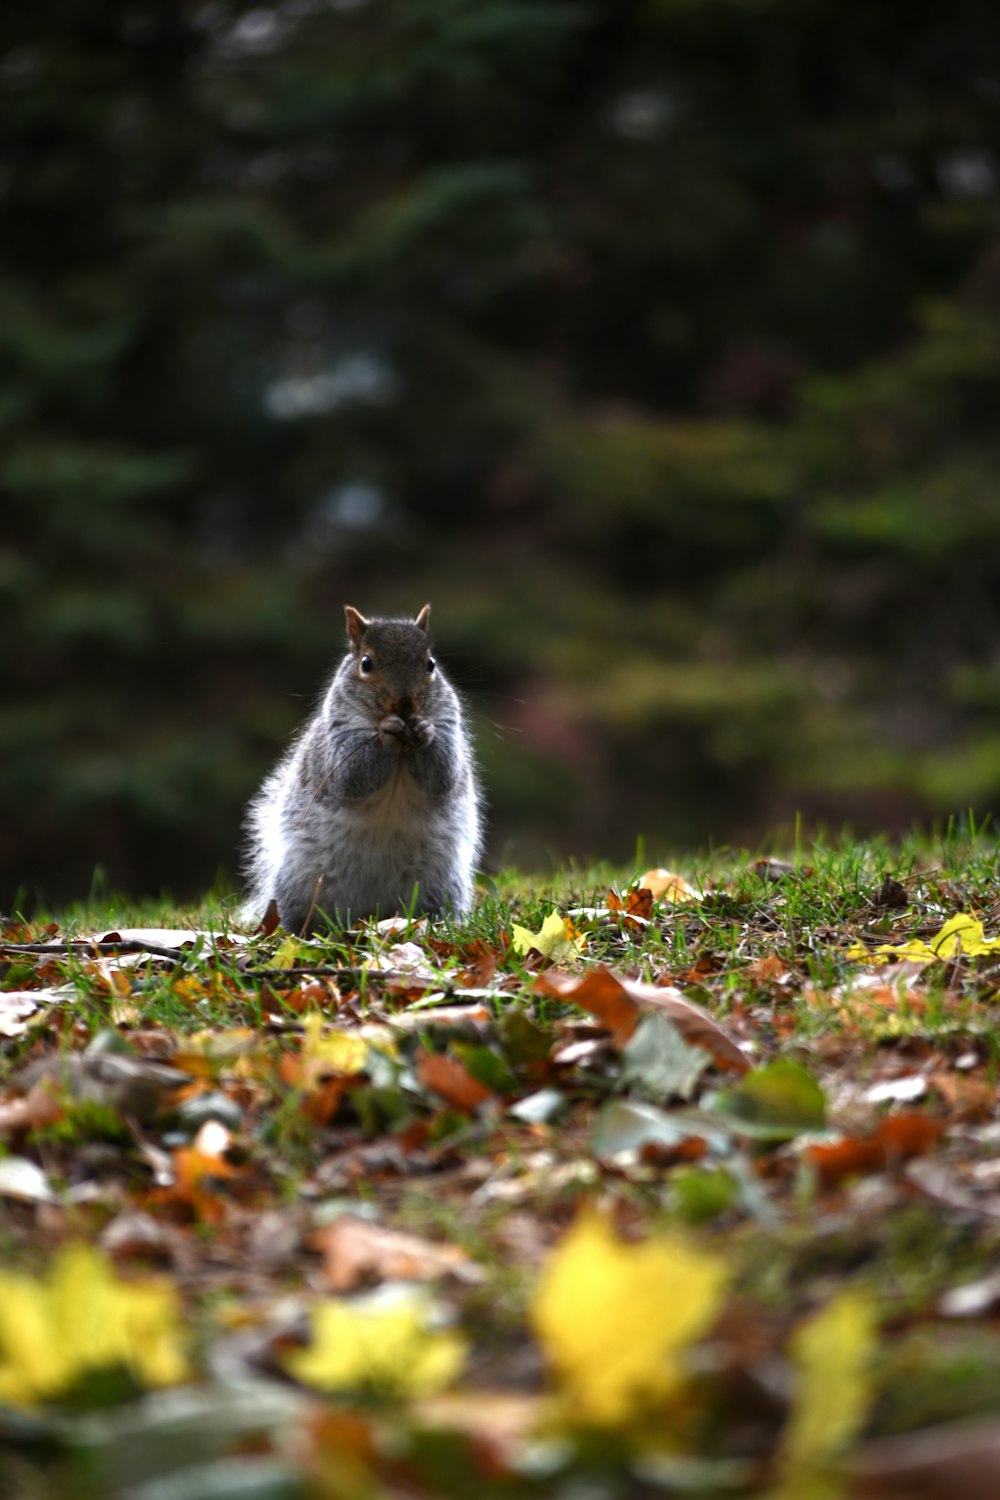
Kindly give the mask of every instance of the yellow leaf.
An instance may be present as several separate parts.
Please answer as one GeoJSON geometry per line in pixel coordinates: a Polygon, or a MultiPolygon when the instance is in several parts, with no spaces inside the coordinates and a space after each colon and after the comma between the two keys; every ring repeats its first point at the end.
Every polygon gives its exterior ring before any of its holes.
{"type": "Polygon", "coordinates": [[[662,1237],[631,1245],[620,1240],[603,1216],[590,1212],[579,1219],[548,1262],[535,1295],[532,1312],[536,1333],[557,1375],[565,1400],[577,1416],[607,1426],[621,1424],[672,1392],[683,1380],[682,1354],[717,1318],[728,1273],[721,1259],[694,1250],[678,1239],[662,1237]]]}
{"type": "Polygon", "coordinates": [[[304,1035],[302,1053],[303,1061],[318,1065],[334,1074],[352,1076],[364,1071],[368,1058],[368,1044],[360,1035],[337,1030],[324,1031],[324,1017],[320,1012],[312,1011],[304,1019],[304,1035]]]}
{"type": "Polygon", "coordinates": [[[186,1378],[187,1368],[180,1342],[178,1309],[173,1288],[152,1282],[131,1284],[118,1281],[104,1256],[86,1245],[70,1245],[54,1259],[47,1280],[14,1274],[0,1274],[0,1401],[27,1407],[60,1396],[89,1372],[125,1365],[139,1383],[150,1387],[176,1383],[186,1378]]]}
{"type": "Polygon", "coordinates": [[[571,921],[553,910],[543,921],[537,934],[518,924],[512,925],[513,947],[516,954],[527,954],[531,949],[555,963],[564,962],[581,954],[586,947],[586,938],[577,932],[571,921]]]}
{"type": "Polygon", "coordinates": [[[877,1331],[869,1301],[850,1290],[835,1297],[822,1310],[799,1326],[791,1341],[791,1353],[798,1375],[791,1418],[782,1443],[782,1466],[784,1479],[780,1495],[799,1496],[801,1476],[824,1468],[845,1451],[861,1431],[871,1405],[872,1391],[869,1368],[877,1331]]]}
{"type": "Polygon", "coordinates": [[[312,1309],[310,1347],[287,1352],[283,1362],[290,1373],[304,1383],[324,1391],[359,1390],[397,1398],[421,1397],[435,1394],[452,1383],[464,1366],[468,1346],[458,1334],[429,1329],[429,1304],[425,1298],[409,1297],[398,1305],[356,1304],[331,1300],[312,1309]]]}
{"type": "Polygon", "coordinates": [[[290,935],[283,939],[270,959],[270,967],[278,969],[288,969],[297,967],[304,953],[308,955],[315,952],[297,938],[290,935]]]}
{"type": "Polygon", "coordinates": [[[881,944],[873,950],[866,949],[863,944],[855,943],[847,951],[846,956],[880,964],[896,959],[926,962],[956,958],[961,955],[976,956],[1000,952],[1000,937],[986,938],[982,922],[966,914],[958,914],[948,920],[928,942],[915,938],[900,944],[881,944]]]}

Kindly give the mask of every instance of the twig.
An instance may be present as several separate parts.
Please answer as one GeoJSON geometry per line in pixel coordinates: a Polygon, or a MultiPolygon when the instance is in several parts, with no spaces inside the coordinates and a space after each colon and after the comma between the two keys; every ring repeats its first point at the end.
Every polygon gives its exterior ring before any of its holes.
{"type": "Polygon", "coordinates": [[[203,952],[194,953],[186,947],[175,948],[158,945],[139,940],[104,942],[83,939],[57,943],[8,943],[0,941],[0,953],[29,954],[54,954],[90,956],[116,955],[134,953],[146,953],[153,956],[171,959],[178,962],[186,958],[203,956],[203,952]]]}
{"type": "Polygon", "coordinates": [[[316,965],[285,968],[269,968],[247,969],[240,971],[240,976],[244,978],[272,980],[291,977],[295,978],[321,976],[360,984],[365,978],[385,982],[404,982],[408,984],[426,984],[428,988],[433,983],[444,990],[450,982],[442,981],[426,981],[406,970],[352,968],[316,965]]]}

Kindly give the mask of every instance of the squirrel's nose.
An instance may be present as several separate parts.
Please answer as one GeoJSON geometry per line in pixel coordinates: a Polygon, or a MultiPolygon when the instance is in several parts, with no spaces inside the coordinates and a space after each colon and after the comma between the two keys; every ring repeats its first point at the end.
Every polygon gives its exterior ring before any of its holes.
{"type": "Polygon", "coordinates": [[[403,695],[397,700],[396,707],[396,711],[401,718],[406,719],[410,717],[413,712],[413,703],[412,698],[408,695],[403,695]]]}

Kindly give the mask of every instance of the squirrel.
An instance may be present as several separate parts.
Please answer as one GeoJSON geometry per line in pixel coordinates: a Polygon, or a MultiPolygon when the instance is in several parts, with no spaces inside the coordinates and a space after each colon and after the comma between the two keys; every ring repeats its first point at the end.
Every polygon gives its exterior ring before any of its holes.
{"type": "Polygon", "coordinates": [[[356,918],[406,911],[416,914],[467,913],[473,899],[473,874],[481,846],[481,799],[470,739],[459,698],[430,651],[428,604],[412,619],[365,618],[355,607],[345,606],[349,650],[333,674],[317,710],[251,802],[247,817],[250,894],[243,915],[253,921],[275,902],[280,923],[289,931],[304,931],[314,916],[347,926],[356,918]]]}

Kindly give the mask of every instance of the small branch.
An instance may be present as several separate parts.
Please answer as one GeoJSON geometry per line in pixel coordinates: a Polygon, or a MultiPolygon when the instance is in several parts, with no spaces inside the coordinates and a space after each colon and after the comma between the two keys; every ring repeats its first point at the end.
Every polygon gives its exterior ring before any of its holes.
{"type": "Polygon", "coordinates": [[[284,968],[270,968],[248,969],[240,971],[242,978],[261,979],[271,981],[287,978],[328,977],[360,985],[366,979],[387,982],[403,983],[431,987],[432,983],[441,989],[447,989],[449,982],[442,980],[428,981],[403,970],[338,967],[315,965],[284,968]]]}
{"type": "Polygon", "coordinates": [[[7,943],[0,941],[0,953],[61,955],[102,956],[142,953],[179,962],[186,958],[203,956],[202,950],[196,954],[186,947],[172,948],[137,940],[110,942],[100,942],[83,939],[57,943],[7,943]]]}

